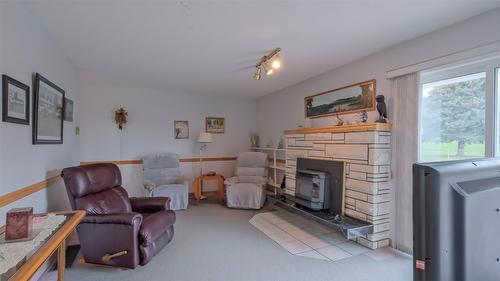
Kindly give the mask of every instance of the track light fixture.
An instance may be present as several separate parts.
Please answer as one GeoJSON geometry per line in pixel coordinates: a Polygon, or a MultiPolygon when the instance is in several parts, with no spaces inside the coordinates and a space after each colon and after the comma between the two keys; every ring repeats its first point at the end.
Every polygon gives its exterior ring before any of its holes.
{"type": "Polygon", "coordinates": [[[266,74],[267,75],[271,75],[274,71],[275,70],[271,67],[269,67],[267,63],[263,63],[262,66],[262,67],[264,70],[266,74]]]}
{"type": "Polygon", "coordinates": [[[259,63],[254,67],[256,67],[256,71],[253,77],[256,81],[261,79],[261,74],[262,70],[267,74],[265,75],[270,75],[274,73],[274,71],[279,69],[281,67],[281,63],[279,55],[281,48],[275,48],[273,51],[266,55],[261,58],[259,63]]]}
{"type": "Polygon", "coordinates": [[[254,79],[256,80],[260,80],[261,78],[261,68],[257,68],[255,73],[254,75],[254,79]]]}

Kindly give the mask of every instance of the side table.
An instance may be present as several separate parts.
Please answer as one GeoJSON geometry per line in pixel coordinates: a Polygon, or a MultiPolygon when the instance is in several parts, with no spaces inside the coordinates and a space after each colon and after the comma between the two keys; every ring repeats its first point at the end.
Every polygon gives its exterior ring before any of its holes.
{"type": "Polygon", "coordinates": [[[214,175],[201,175],[196,178],[193,184],[194,191],[194,195],[196,200],[196,205],[198,205],[200,200],[202,196],[203,188],[203,181],[206,180],[216,180],[218,183],[218,195],[220,204],[224,204],[224,195],[225,191],[224,182],[224,178],[221,174],[218,174],[214,175]]]}
{"type": "MultiPolygon", "coordinates": [[[[24,262],[11,268],[7,273],[0,276],[0,280],[7,280],[6,277],[10,281],[23,281],[30,280],[35,274],[52,255],[57,252],[57,281],[64,281],[65,269],[66,238],[74,231],[80,222],[86,215],[85,211],[78,210],[80,211],[72,211],[56,212],[55,215],[62,215],[66,216],[66,220],[57,227],[50,236],[49,236],[36,247],[30,255],[25,257],[24,262]]],[[[2,226],[1,232],[3,233],[4,229],[2,226]]]]}

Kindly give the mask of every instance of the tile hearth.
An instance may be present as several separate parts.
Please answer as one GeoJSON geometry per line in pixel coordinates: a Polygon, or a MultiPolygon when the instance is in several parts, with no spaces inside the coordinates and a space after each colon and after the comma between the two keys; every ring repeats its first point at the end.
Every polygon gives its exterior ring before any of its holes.
{"type": "Polygon", "coordinates": [[[373,251],[354,242],[346,239],[343,235],[318,223],[281,209],[276,211],[261,213],[254,216],[249,222],[275,242],[292,254],[299,256],[329,261],[336,261],[354,256],[372,252],[373,251]]]}

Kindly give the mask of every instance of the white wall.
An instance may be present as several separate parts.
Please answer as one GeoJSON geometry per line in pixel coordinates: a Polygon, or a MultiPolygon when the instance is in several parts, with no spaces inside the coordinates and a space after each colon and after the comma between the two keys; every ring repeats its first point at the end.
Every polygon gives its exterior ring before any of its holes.
{"type": "MultiPolygon", "coordinates": [[[[38,72],[65,90],[66,96],[74,100],[75,104],[79,105],[79,72],[57,47],[53,43],[49,35],[26,9],[19,3],[1,1],[0,6],[0,66],[2,74],[6,74],[30,86],[30,105],[33,100],[32,74],[38,72]]],[[[75,110],[74,117],[75,122],[64,122],[64,145],[32,145],[32,119],[29,126],[2,122],[0,124],[0,194],[2,195],[42,180],[59,173],[60,169],[78,163],[79,149],[79,141],[73,130],[78,121],[78,110],[75,110]]],[[[59,210],[69,208],[69,203],[63,185],[59,183],[48,189],[40,191],[0,210],[0,225],[5,222],[5,212],[12,207],[23,206],[33,206],[36,212],[42,212],[48,210],[59,210]]],[[[30,119],[33,117],[30,110],[30,119]]]]}
{"type": "Polygon", "coordinates": [[[103,160],[138,159],[145,154],[164,151],[174,151],[182,157],[198,156],[198,146],[196,139],[200,132],[204,131],[205,117],[209,116],[218,117],[224,117],[226,122],[226,130],[224,134],[213,134],[214,142],[209,144],[205,156],[232,156],[249,148],[249,135],[256,132],[256,102],[252,100],[208,97],[147,90],[101,86],[83,79],[80,107],[82,111],[81,120],[81,157],[82,161],[103,160]],[[113,121],[113,110],[121,104],[128,110],[128,122],[122,131],[118,130],[117,126],[113,121]],[[189,120],[190,139],[174,139],[174,120],[189,120]]]}
{"type": "MultiPolygon", "coordinates": [[[[250,134],[256,132],[256,101],[236,98],[228,98],[188,95],[178,93],[154,91],[143,89],[120,88],[103,85],[95,81],[91,74],[83,73],[81,81],[81,97],[80,101],[81,117],[81,161],[139,159],[145,155],[158,152],[175,152],[184,158],[189,157],[197,157],[199,152],[199,144],[195,141],[200,132],[204,131],[205,117],[224,117],[226,122],[226,129],[224,134],[213,134],[214,142],[209,144],[204,156],[236,156],[239,152],[248,151],[250,134]],[[121,132],[113,121],[113,111],[118,105],[123,105],[128,112],[128,122],[121,132]],[[174,120],[189,120],[189,139],[174,139],[174,120]]],[[[124,174],[124,185],[133,196],[142,193],[140,167],[121,167],[124,174]]],[[[231,175],[233,167],[228,167],[226,162],[207,162],[204,166],[205,171],[212,170],[226,174],[231,175]]],[[[198,173],[198,164],[183,163],[181,167],[184,175],[191,178],[198,173]]]]}
{"type": "MultiPolygon", "coordinates": [[[[281,137],[283,129],[292,129],[304,124],[304,97],[324,91],[371,79],[377,79],[377,94],[384,94],[389,107],[389,119],[392,119],[392,102],[390,94],[390,82],[385,78],[387,71],[467,49],[480,46],[500,40],[500,13],[500,8],[451,26],[389,48],[375,54],[335,69],[323,74],[277,92],[268,95],[258,99],[258,132],[262,139],[272,138],[276,141],[281,137]]],[[[312,126],[318,126],[334,124],[334,117],[313,119],[312,126]]],[[[373,111],[370,115],[371,122],[377,117],[377,113],[373,111]]],[[[355,119],[355,115],[350,115],[345,119],[350,120],[355,119]]]]}
{"type": "MultiPolygon", "coordinates": [[[[390,81],[386,79],[386,72],[395,69],[461,51],[495,42],[500,41],[500,9],[496,9],[465,21],[420,37],[389,48],[380,52],[330,71],[321,75],[275,93],[260,98],[257,103],[258,131],[261,138],[267,138],[280,139],[283,129],[292,129],[304,124],[304,97],[316,93],[371,79],[377,79],[377,94],[385,94],[388,105],[389,119],[393,120],[393,99],[390,93],[390,81]]],[[[313,127],[335,124],[332,117],[326,118],[314,119],[312,123],[313,127]]],[[[411,208],[403,210],[396,210],[391,213],[406,212],[405,217],[411,217],[411,208]]],[[[374,121],[377,116],[377,112],[370,112],[370,121],[374,121]]],[[[404,153],[406,147],[400,147],[400,151],[393,151],[393,158],[396,153],[404,153]]],[[[347,121],[356,119],[355,115],[345,116],[347,121]]],[[[395,229],[394,225],[391,229],[395,229]]]]}

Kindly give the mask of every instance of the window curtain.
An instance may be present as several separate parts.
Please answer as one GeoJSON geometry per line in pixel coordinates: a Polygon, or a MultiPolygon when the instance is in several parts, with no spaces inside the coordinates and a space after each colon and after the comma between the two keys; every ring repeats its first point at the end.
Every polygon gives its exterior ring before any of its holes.
{"type": "Polygon", "coordinates": [[[419,132],[418,128],[419,112],[419,73],[412,73],[391,79],[391,94],[393,98],[394,117],[393,122],[393,155],[394,191],[393,196],[394,200],[393,209],[393,247],[407,253],[412,253],[413,245],[412,208],[412,165],[418,161],[418,154],[419,132]]]}

